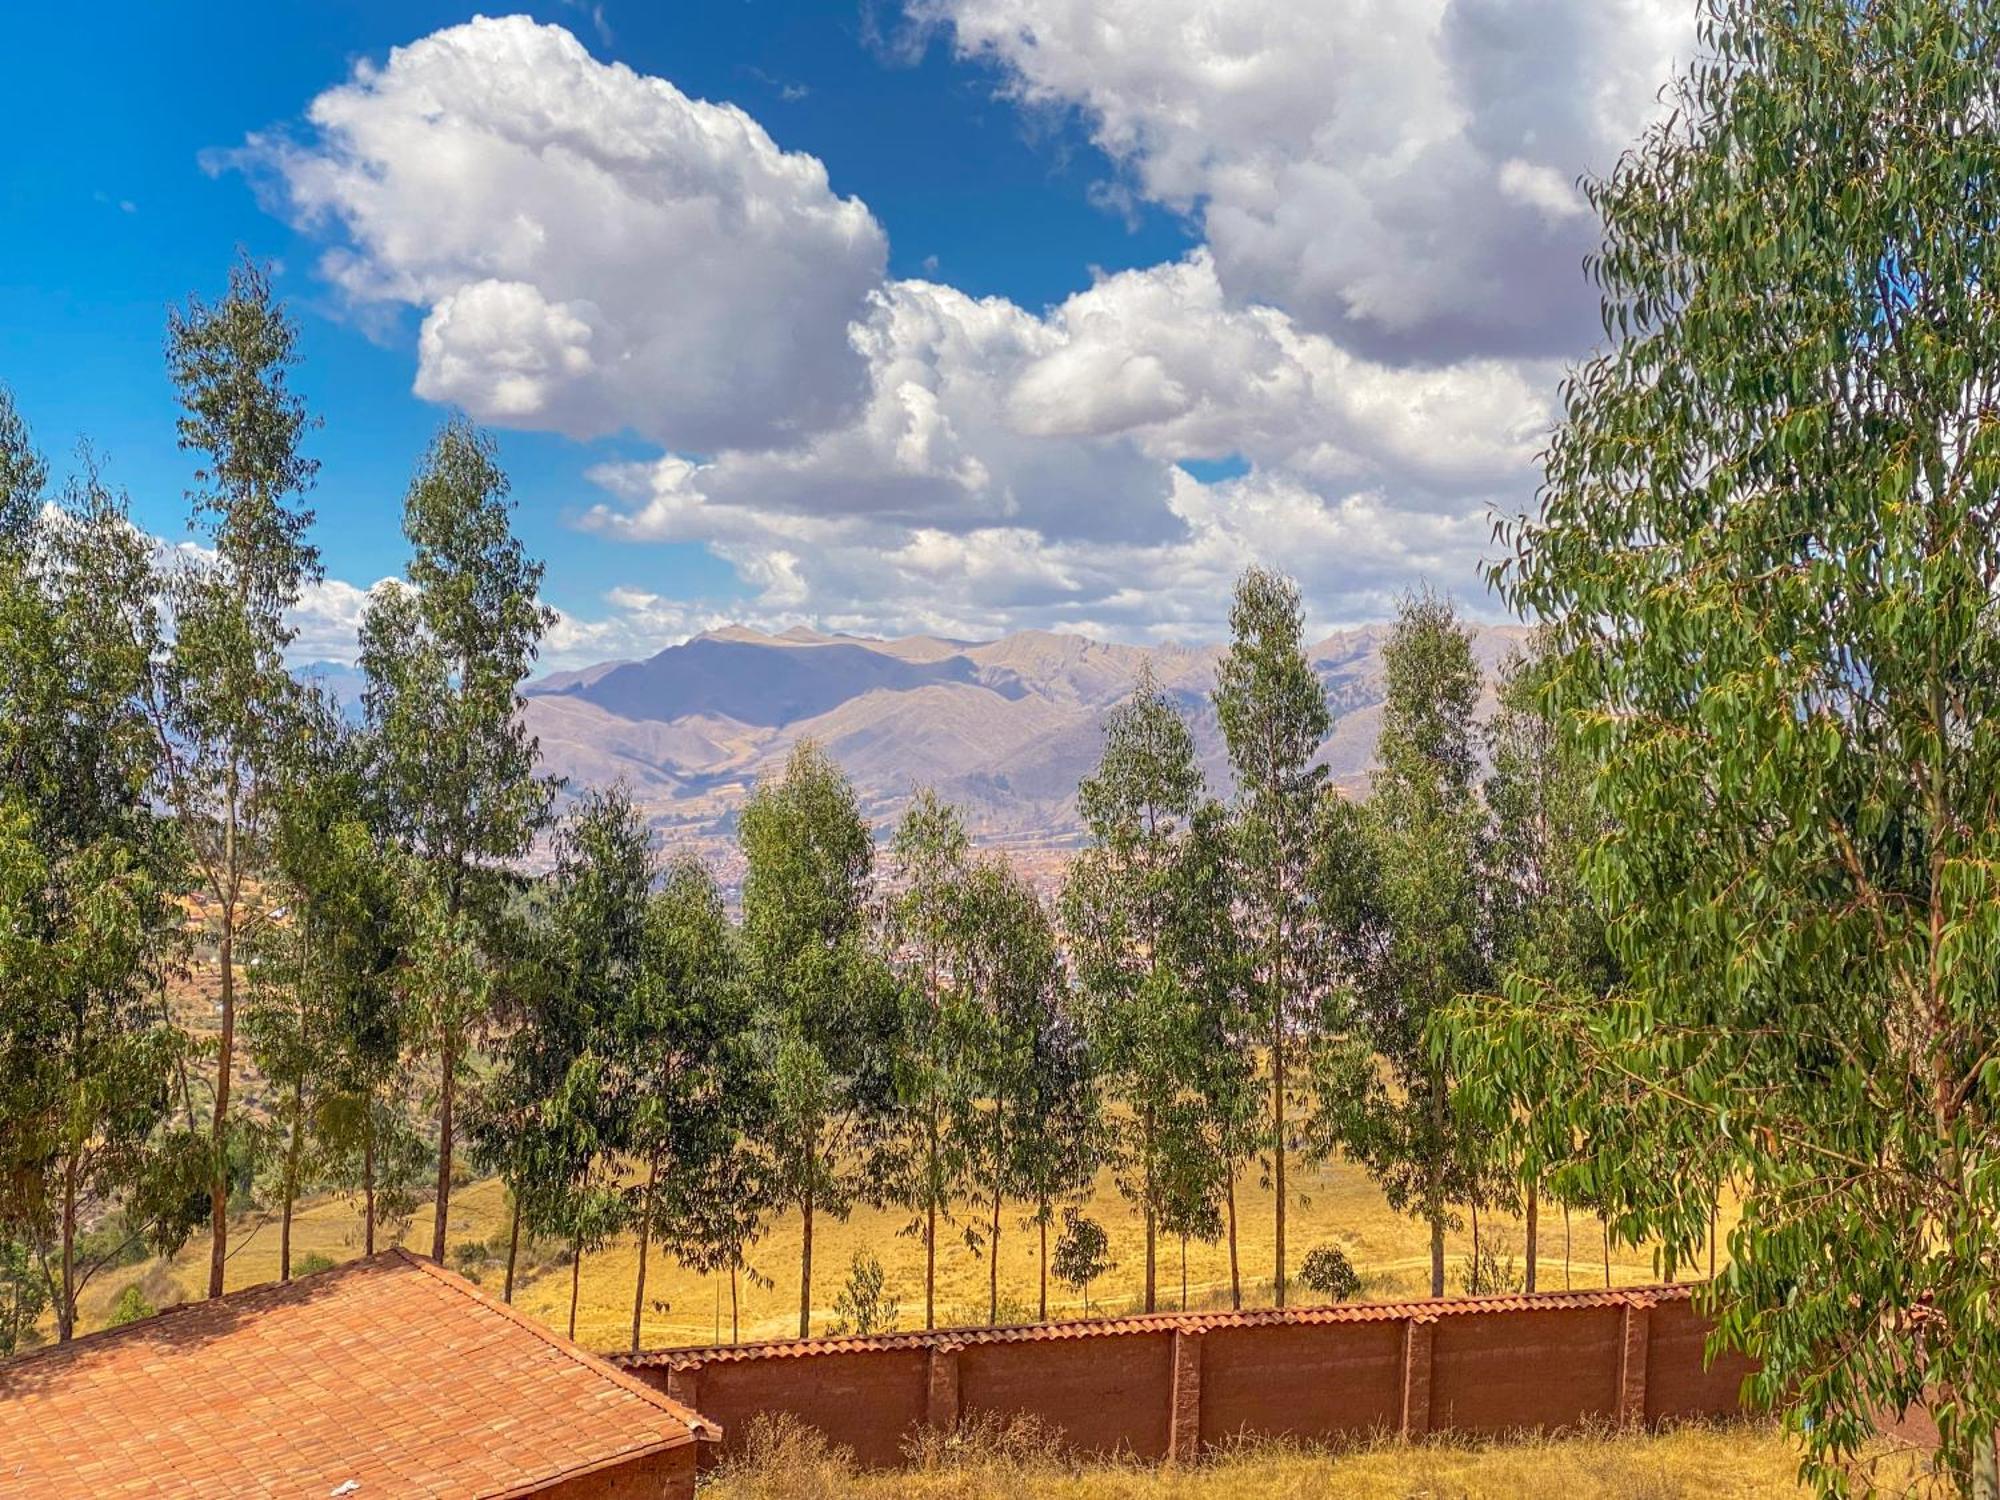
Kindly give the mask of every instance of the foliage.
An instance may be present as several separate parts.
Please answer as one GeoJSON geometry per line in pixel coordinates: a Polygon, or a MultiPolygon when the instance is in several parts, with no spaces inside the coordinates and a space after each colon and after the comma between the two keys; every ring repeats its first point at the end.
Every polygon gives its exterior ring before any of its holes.
{"type": "Polygon", "coordinates": [[[613,1001],[606,1046],[616,1113],[612,1135],[619,1149],[645,1165],[645,1185],[627,1190],[627,1208],[640,1230],[639,1268],[634,1296],[634,1345],[639,1339],[644,1301],[646,1248],[657,1234],[683,1264],[702,1269],[741,1265],[745,1245],[756,1237],[768,1200],[762,1181],[767,1165],[756,1144],[768,1115],[768,1097],[751,1044],[749,997],[738,943],[713,876],[699,861],[683,857],[671,863],[659,888],[646,902],[636,976],[613,1001]]]}
{"type": "Polygon", "coordinates": [[[146,1298],[142,1284],[138,1282],[131,1282],[121,1289],[106,1317],[105,1326],[113,1328],[154,1316],[157,1310],[146,1298]]]}
{"type": "Polygon", "coordinates": [[[834,1301],[835,1322],[827,1330],[832,1337],[851,1335],[862,1337],[893,1330],[900,1312],[899,1305],[886,1291],[883,1266],[872,1252],[857,1249],[852,1258],[846,1282],[834,1301]]]}
{"type": "Polygon", "coordinates": [[[959,814],[926,788],[917,792],[890,842],[897,893],[888,902],[886,938],[901,978],[902,1017],[893,1062],[899,1125],[883,1157],[894,1199],[913,1214],[904,1232],[920,1236],[925,1248],[924,1327],[935,1327],[935,1292],[939,1226],[953,1224],[956,1204],[969,1190],[978,1125],[975,1101],[986,1030],[965,986],[963,955],[977,915],[969,910],[969,840],[959,814]]]}
{"type": "Polygon", "coordinates": [[[1195,997],[1210,998],[1214,956],[1185,899],[1194,894],[1183,878],[1203,783],[1190,730],[1170,697],[1144,672],[1130,695],[1107,716],[1100,765],[1079,787],[1078,805],[1094,843],[1071,866],[1064,895],[1064,913],[1097,1065],[1127,1107],[1106,1123],[1122,1190],[1143,1212],[1147,1225],[1145,1307],[1156,1307],[1156,1234],[1163,1218],[1173,1216],[1178,1224],[1205,1217],[1229,1168],[1219,1151],[1245,1142],[1195,1108],[1212,1049],[1234,1039],[1232,1028],[1203,1013],[1195,997]]]}
{"type": "Polygon", "coordinates": [[[873,843],[846,778],[818,747],[804,741],[793,749],[781,778],[759,783],[739,818],[739,835],[747,864],[742,894],[745,955],[759,1017],[759,1045],[768,1061],[772,1109],[768,1131],[773,1191],[800,1208],[807,1225],[801,1252],[800,1337],[810,1333],[811,1221],[817,1211],[843,1216],[858,1194],[874,1191],[879,1179],[869,1168],[893,1094],[892,1066],[897,1006],[887,970],[871,949],[866,921],[872,882],[873,843]]]}
{"type": "Polygon", "coordinates": [[[1286,1113],[1297,1100],[1292,1061],[1299,1037],[1323,1031],[1324,978],[1310,910],[1312,835],[1326,771],[1313,760],[1332,723],[1323,688],[1305,655],[1303,609],[1297,587],[1288,577],[1254,566],[1239,578],[1230,613],[1232,645],[1218,669],[1213,699],[1235,777],[1240,901],[1253,954],[1252,1009],[1261,1022],[1269,1084],[1269,1130],[1264,1139],[1275,1193],[1274,1286],[1278,1306],[1286,1301],[1286,1166],[1293,1130],[1286,1113]]]}
{"type": "Polygon", "coordinates": [[[364,706],[376,747],[376,767],[392,828],[430,874],[429,919],[417,936],[422,960],[415,972],[448,982],[410,986],[410,1022],[437,1067],[439,1143],[432,1254],[443,1259],[455,1136],[454,1103],[473,1028],[485,1015],[508,885],[500,866],[527,853],[547,819],[555,787],[536,771],[537,746],[520,722],[518,689],[555,614],[537,599],[542,572],[511,532],[507,479],[496,463],[492,441],[461,419],[448,422],[429,447],[405,498],[404,532],[412,547],[406,583],[374,591],[362,624],[360,660],[366,679],[364,706]]]}
{"type": "Polygon", "coordinates": [[[1063,1211],[1063,1227],[1051,1264],[1052,1274],[1064,1285],[1083,1294],[1088,1307],[1088,1288],[1097,1279],[1113,1268],[1109,1250],[1109,1240],[1102,1224],[1071,1206],[1063,1211]]]}
{"type": "Polygon", "coordinates": [[[9,399],[0,392],[0,480],[16,488],[4,507],[11,530],[0,541],[0,1241],[27,1244],[45,1276],[60,1338],[72,1334],[81,1289],[114,1252],[81,1248],[91,1203],[128,1195],[136,1206],[134,1237],[177,1248],[191,1227],[188,1173],[202,1174],[190,1134],[173,1125],[175,1084],[183,1082],[191,1047],[161,1008],[160,989],[181,951],[178,908],[184,848],[150,800],[161,752],[140,704],[159,644],[150,556],[119,501],[88,471],[53,502],[40,491],[46,474],[9,399]]]}
{"type": "Polygon", "coordinates": [[[1337,1246],[1321,1245],[1308,1252],[1300,1266],[1299,1281],[1319,1296],[1330,1301],[1345,1301],[1356,1297],[1361,1289],[1360,1277],[1344,1252],[1337,1246]]]}
{"type": "Polygon", "coordinates": [[[2000,1100],[2000,906],[1993,875],[2000,852],[2000,641],[1992,602],[2000,565],[2000,327],[1992,297],[2000,184],[2000,10],[1986,0],[1703,5],[1700,56],[1671,94],[1672,110],[1589,196],[1606,221],[1604,251],[1593,261],[1610,347],[1571,375],[1539,512],[1509,527],[1499,586],[1555,633],[1547,699],[1588,747],[1605,831],[1585,863],[1625,980],[1608,1000],[1517,974],[1480,1050],[1491,1066],[1593,1079],[1550,1112],[1590,1150],[1565,1176],[1608,1197],[1623,1234],[1657,1233],[1680,1260],[1706,1231],[1708,1180],[1679,1181],[1664,1165],[1708,1158],[1733,1167],[1744,1208],[1728,1268],[1709,1296],[1724,1338],[1762,1360],[1754,1387],[1804,1440],[1814,1483],[1836,1492],[1880,1413],[1926,1403],[1941,1427],[1940,1466],[1963,1487],[2000,1426],[2000,1330],[1991,1296],[2000,1187],[1993,1123],[2000,1100]]]}
{"type": "Polygon", "coordinates": [[[244,911],[247,886],[269,823],[267,790],[293,746],[299,691],[283,660],[295,633],[286,616],[305,588],[322,577],[318,551],[306,538],[313,514],[300,503],[319,467],[299,449],[316,422],[288,382],[298,361],[296,328],[276,301],[266,273],[246,259],[232,269],[227,295],[212,305],[195,298],[169,318],[166,356],[183,410],[178,426],[181,447],[203,455],[191,496],[191,526],[211,544],[205,555],[186,554],[166,585],[174,629],[160,669],[143,685],[159,740],[161,797],[174,813],[214,910],[221,1031],[210,1093],[210,1297],[222,1292],[228,1225],[228,1168],[242,1124],[232,1109],[231,1088],[235,1062],[237,944],[257,928],[262,914],[244,911]]]}
{"type": "Polygon", "coordinates": [[[1332,1066],[1333,1084],[1322,1087],[1316,1128],[1324,1146],[1336,1140],[1367,1165],[1394,1206],[1420,1215],[1430,1226],[1432,1295],[1445,1291],[1444,1235],[1456,1205],[1490,1203],[1503,1186],[1486,1167],[1487,1128],[1458,1109],[1455,1077],[1429,1042],[1433,1020],[1460,996],[1486,989],[1488,974],[1481,902],[1485,823],[1476,780],[1478,765],[1473,716],[1480,681],[1467,633],[1449,602],[1427,592],[1406,598],[1384,651],[1385,701],[1369,800],[1357,813],[1328,816],[1320,876],[1329,908],[1338,911],[1337,944],[1355,996],[1356,1039],[1367,1051],[1332,1066]]]}

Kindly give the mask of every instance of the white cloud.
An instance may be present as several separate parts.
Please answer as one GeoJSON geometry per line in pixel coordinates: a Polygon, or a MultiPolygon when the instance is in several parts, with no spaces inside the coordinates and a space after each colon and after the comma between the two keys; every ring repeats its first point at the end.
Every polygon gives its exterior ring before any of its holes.
{"type": "MultiPolygon", "coordinates": [[[[1123,171],[1096,195],[1114,208],[1146,197],[1200,218],[1209,241],[1180,260],[1112,275],[1041,313],[929,280],[884,280],[885,238],[863,204],[834,196],[818,160],[782,150],[740,109],[690,100],[667,82],[596,62],[567,32],[522,20],[476,21],[415,42],[312,102],[308,140],[257,139],[243,156],[275,171],[289,211],[337,238],[322,269],[357,304],[421,309],[416,391],[496,423],[585,435],[630,430],[659,443],[658,458],[594,471],[606,494],[581,524],[620,540],[700,543],[733,568],[743,599],[674,601],[642,587],[612,590],[589,617],[563,616],[544,657],[556,666],[644,652],[732,617],[763,625],[981,635],[1034,624],[1131,636],[1217,636],[1236,572],[1256,560],[1294,571],[1319,625],[1382,617],[1419,577],[1478,599],[1488,507],[1527,504],[1564,354],[1579,348],[1589,293],[1576,266],[1594,224],[1573,183],[1635,130],[1686,26],[1677,0],[1378,0],[1337,6],[1308,0],[912,0],[913,14],[952,26],[960,50],[995,59],[1026,106],[1078,107],[1123,171]],[[1178,465],[1234,457],[1248,473],[1203,486],[1178,465]]],[[[314,601],[332,636],[353,597],[314,601]]]]}
{"type": "Polygon", "coordinates": [[[274,175],[287,210],[303,223],[338,230],[344,241],[325,256],[322,269],[357,304],[406,304],[423,311],[416,390],[428,399],[458,403],[483,420],[590,436],[630,429],[669,446],[699,450],[779,439],[838,421],[857,394],[863,368],[845,333],[884,270],[886,238],[860,202],[835,195],[817,158],[783,151],[742,109],[691,99],[666,81],[595,61],[569,31],[518,17],[469,21],[398,49],[312,101],[306,139],[261,135],[228,160],[274,175]]]}
{"type": "Polygon", "coordinates": [[[1673,58],[1691,51],[1694,7],[1682,0],[907,0],[915,19],[950,29],[958,51],[997,63],[1013,96],[1030,106],[1077,109],[1144,197],[1199,218],[1231,299],[1279,306],[1300,322],[1372,354],[1435,360],[1485,355],[1570,354],[1590,337],[1592,304],[1578,271],[1595,233],[1572,188],[1579,173],[1606,170],[1654,110],[1673,58]]]}

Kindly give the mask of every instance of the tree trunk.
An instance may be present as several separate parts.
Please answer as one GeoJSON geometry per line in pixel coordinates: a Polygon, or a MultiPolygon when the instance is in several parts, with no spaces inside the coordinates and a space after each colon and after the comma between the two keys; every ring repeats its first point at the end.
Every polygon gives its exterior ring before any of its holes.
{"type": "Polygon", "coordinates": [[[1711,1281],[1715,1278],[1717,1261],[1717,1244],[1719,1205],[1712,1202],[1709,1218],[1708,1248],[1708,1277],[1711,1281]]]}
{"type": "Polygon", "coordinates": [[[1610,1288],[1612,1283],[1611,1268],[1611,1240],[1608,1220],[1601,1221],[1603,1230],[1604,1282],[1606,1289],[1610,1288]]]}
{"type": "Polygon", "coordinates": [[[733,1259],[730,1268],[731,1345],[740,1342],[739,1311],[737,1281],[737,1264],[733,1259]]]}
{"type": "Polygon", "coordinates": [[[280,1262],[280,1282],[288,1282],[291,1278],[291,1239],[294,1207],[298,1183],[303,1143],[303,1080],[295,1083],[291,1135],[288,1152],[281,1211],[280,1262]]]}
{"type": "Polygon", "coordinates": [[[1038,1321],[1045,1324],[1048,1320],[1048,1248],[1047,1243],[1049,1208],[1048,1200],[1044,1196],[1039,1205],[1039,1292],[1038,1321]]]}
{"type": "Polygon", "coordinates": [[[64,1169],[64,1192],[61,1231],[61,1279],[60,1298],[57,1313],[59,1343],[68,1343],[74,1337],[76,1310],[75,1259],[77,1176],[77,1154],[73,1151],[66,1155],[64,1169]]]}
{"type": "Polygon", "coordinates": [[[925,1276],[925,1329],[929,1330],[935,1328],[934,1315],[936,1255],[937,1209],[934,1196],[928,1206],[925,1236],[926,1261],[925,1276]]]}
{"type": "Polygon", "coordinates": [[[1188,1280],[1187,1275],[1187,1236],[1183,1233],[1180,1237],[1180,1311],[1185,1313],[1187,1309],[1188,1280]]]}
{"type": "MultiPolygon", "coordinates": [[[[1156,1218],[1153,1206],[1149,1198],[1145,1214],[1145,1239],[1146,1243],[1144,1293],[1144,1312],[1151,1313],[1156,1311],[1156,1218]]],[[[1149,1184],[1148,1191],[1150,1196],[1151,1189],[1149,1184]]]]}
{"type": "Polygon", "coordinates": [[[211,1245],[207,1295],[212,1298],[222,1295],[227,1254],[228,1157],[226,1131],[230,1096],[235,1027],[235,991],[233,969],[235,925],[235,889],[236,789],[234,771],[230,773],[225,799],[223,864],[225,888],[222,892],[218,948],[221,1020],[211,1132],[212,1156],[210,1190],[211,1245]]]}
{"type": "Polygon", "coordinates": [[[576,1317],[580,1287],[581,1243],[577,1242],[573,1247],[571,1296],[569,1302],[567,1337],[574,1343],[576,1328],[576,1317]]]}
{"type": "Polygon", "coordinates": [[[1286,1218],[1287,1210],[1285,1112],[1284,992],[1282,971],[1283,927],[1280,921],[1275,930],[1272,1050],[1272,1091],[1275,1210],[1274,1281],[1275,1305],[1281,1309],[1286,1305],[1286,1218]]]}
{"type": "Polygon", "coordinates": [[[1227,1206],[1227,1229],[1232,1309],[1241,1310],[1242,1301],[1238,1254],[1235,1173],[1233,1164],[1228,1173],[1226,1198],[1227,1206]]]}
{"type": "Polygon", "coordinates": [[[457,1037],[445,1036],[440,1047],[441,1068],[440,1091],[438,1161],[435,1213],[431,1257],[442,1265],[445,1258],[451,1179],[454,1125],[453,1114],[457,1052],[457,1037]]]}
{"type": "Polygon", "coordinates": [[[997,1322],[998,1290],[998,1269],[1000,1249],[1002,1196],[1000,1187],[996,1185],[993,1198],[989,1268],[989,1327],[997,1322]]]}
{"type": "Polygon", "coordinates": [[[811,1291],[813,1236],[813,1197],[808,1192],[802,1199],[803,1229],[800,1286],[799,1333],[801,1340],[810,1337],[811,1291]]]}
{"type": "Polygon", "coordinates": [[[520,1195],[516,1191],[513,1196],[508,1254],[504,1279],[503,1302],[511,1305],[515,1284],[522,1215],[520,1195]]]}
{"type": "Polygon", "coordinates": [[[368,1104],[368,1120],[364,1136],[364,1254],[374,1256],[376,1249],[376,1210],[374,1156],[375,1136],[374,1101],[371,1094],[368,1104]]]}
{"type": "Polygon", "coordinates": [[[1144,1270],[1144,1311],[1150,1314],[1156,1310],[1156,1224],[1155,1146],[1152,1109],[1149,1104],[1142,1115],[1142,1149],[1145,1161],[1143,1186],[1144,1204],[1145,1265],[1144,1270]]]}
{"type": "Polygon", "coordinates": [[[1537,1290],[1538,1223],[1539,1217],[1539,1182],[1535,1181],[1530,1183],[1528,1190],[1526,1222],[1526,1260],[1524,1280],[1524,1291],[1531,1293],[1537,1290]]]}
{"type": "Polygon", "coordinates": [[[1432,1297],[1442,1297],[1445,1290],[1444,1224],[1446,1213],[1444,1146],[1446,1135],[1445,1104],[1443,1080],[1434,1068],[1426,1073],[1427,1093],[1426,1104],[1430,1130],[1429,1159],[1426,1163],[1426,1204],[1431,1217],[1432,1297]]]}
{"type": "Polygon", "coordinates": [[[641,1221],[631,1337],[631,1353],[636,1356],[640,1351],[647,1262],[659,1164],[659,1157],[655,1155],[649,1160],[649,1169],[641,1221]]]}
{"type": "Polygon", "coordinates": [[[1470,1291],[1472,1295],[1480,1295],[1485,1288],[1484,1268],[1481,1253],[1481,1232],[1477,1197],[1473,1196],[1470,1203],[1470,1213],[1472,1244],[1470,1291]]]}
{"type": "Polygon", "coordinates": [[[1570,1206],[1566,1201],[1563,1205],[1564,1225],[1564,1285],[1566,1291],[1572,1289],[1572,1227],[1570,1206]]]}

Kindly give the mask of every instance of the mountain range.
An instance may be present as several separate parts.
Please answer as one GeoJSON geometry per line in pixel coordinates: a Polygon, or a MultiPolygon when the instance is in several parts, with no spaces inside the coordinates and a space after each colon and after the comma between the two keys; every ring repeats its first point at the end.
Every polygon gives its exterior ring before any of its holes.
{"type": "MultiPolygon", "coordinates": [[[[793,629],[776,635],[739,626],[709,631],[640,661],[618,661],[549,675],[525,686],[525,722],[540,742],[546,768],[575,786],[624,782],[669,845],[723,854],[732,836],[735,813],[758,778],[775,771],[801,738],[817,741],[853,778],[866,815],[880,827],[893,821],[915,788],[926,784],[962,807],[976,836],[1026,855],[1072,848],[1081,835],[1073,794],[1098,759],[1104,712],[1128,693],[1144,664],[1188,716],[1211,789],[1226,796],[1231,778],[1209,695],[1224,646],[1110,644],[1071,634],[1027,631],[980,643],[925,636],[878,639],[793,629]]],[[[1386,624],[1337,631],[1308,648],[1336,721],[1320,756],[1335,783],[1354,792],[1364,789],[1379,726],[1386,624]]],[[[1476,626],[1471,644],[1491,690],[1498,667],[1526,636],[1521,626],[1476,626]]]]}

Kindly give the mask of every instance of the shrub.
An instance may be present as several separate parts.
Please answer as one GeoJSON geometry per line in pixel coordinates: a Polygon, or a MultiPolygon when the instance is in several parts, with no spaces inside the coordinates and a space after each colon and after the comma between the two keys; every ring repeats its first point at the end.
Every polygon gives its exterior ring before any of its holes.
{"type": "Polygon", "coordinates": [[[1330,1301],[1347,1301],[1358,1295],[1362,1287],[1359,1275],[1343,1251],[1336,1246],[1322,1245],[1309,1252],[1300,1267],[1297,1278],[1307,1288],[1330,1301]]]}
{"type": "Polygon", "coordinates": [[[864,1336],[893,1329],[899,1313],[899,1305],[886,1293],[884,1270],[878,1258],[869,1251],[857,1248],[852,1259],[846,1284],[834,1302],[835,1321],[829,1332],[835,1336],[850,1335],[864,1336]]]}
{"type": "Polygon", "coordinates": [[[122,1288],[107,1317],[106,1327],[119,1327],[155,1315],[156,1309],[146,1298],[140,1282],[132,1282],[122,1288]]]}
{"type": "Polygon", "coordinates": [[[1518,1292],[1523,1289],[1524,1278],[1511,1252],[1503,1259],[1489,1242],[1480,1246],[1476,1256],[1468,1254],[1461,1263],[1458,1280],[1461,1291],[1471,1296],[1489,1296],[1518,1292]]]}
{"type": "Polygon", "coordinates": [[[331,1257],[321,1252],[313,1251],[305,1254],[294,1262],[293,1271],[294,1277],[314,1274],[334,1268],[337,1263],[331,1257]]]}
{"type": "Polygon", "coordinates": [[[1064,1210],[1064,1227],[1051,1259],[1051,1272],[1059,1282],[1084,1296],[1086,1315],[1089,1310],[1089,1285],[1111,1269],[1108,1235],[1101,1224],[1072,1207],[1064,1210]]]}

